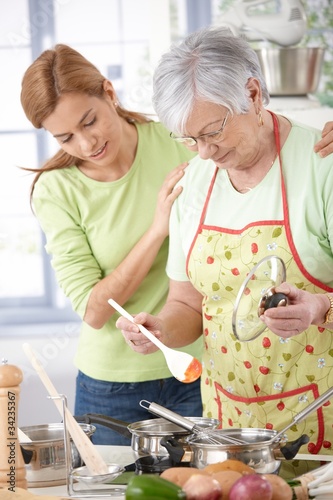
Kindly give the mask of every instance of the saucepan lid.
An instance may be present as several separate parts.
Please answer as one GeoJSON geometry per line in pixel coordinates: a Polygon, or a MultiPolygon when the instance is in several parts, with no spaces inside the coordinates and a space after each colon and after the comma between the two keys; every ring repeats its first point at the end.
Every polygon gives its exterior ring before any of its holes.
{"type": "Polygon", "coordinates": [[[232,322],[233,332],[238,340],[246,342],[253,340],[259,336],[266,329],[266,325],[260,320],[260,316],[267,308],[287,305],[287,297],[283,294],[275,292],[275,288],[286,280],[286,269],[284,261],[277,256],[273,255],[264,258],[257,263],[252,269],[244,281],[237,295],[233,311],[232,322]]]}

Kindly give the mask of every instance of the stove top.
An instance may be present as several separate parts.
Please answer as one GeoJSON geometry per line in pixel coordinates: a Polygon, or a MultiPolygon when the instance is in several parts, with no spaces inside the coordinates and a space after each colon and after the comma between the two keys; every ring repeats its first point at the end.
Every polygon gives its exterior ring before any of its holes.
{"type": "Polygon", "coordinates": [[[135,462],[125,467],[126,472],[133,471],[137,474],[149,473],[156,474],[160,474],[165,470],[175,466],[180,467],[188,467],[190,466],[189,462],[182,462],[176,464],[170,457],[164,456],[157,456],[149,455],[151,456],[142,457],[138,458],[135,462]]]}

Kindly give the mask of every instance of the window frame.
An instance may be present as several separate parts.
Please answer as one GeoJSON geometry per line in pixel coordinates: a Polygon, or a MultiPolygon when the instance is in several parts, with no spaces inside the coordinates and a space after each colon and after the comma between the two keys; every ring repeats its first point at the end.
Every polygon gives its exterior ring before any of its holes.
{"type": "MultiPolygon", "coordinates": [[[[22,296],[0,298],[0,326],[9,326],[48,323],[59,323],[80,321],[79,317],[73,310],[69,300],[62,295],[56,280],[55,275],[50,263],[50,258],[45,249],[45,237],[41,230],[41,246],[40,250],[42,259],[44,295],[39,297],[26,297],[22,296]]],[[[31,61],[35,60],[42,51],[58,42],[55,38],[55,14],[57,0],[49,0],[46,7],[45,0],[27,0],[30,27],[36,28],[36,21],[43,12],[43,22],[38,22],[38,29],[32,29],[30,42],[25,45],[30,49],[31,61]]],[[[211,22],[211,0],[179,0],[185,2],[187,29],[187,33],[211,22]]],[[[35,129],[31,127],[23,130],[1,130],[0,134],[22,134],[29,133],[36,141],[36,156],[38,164],[42,164],[45,159],[50,156],[48,139],[44,131],[35,129]]]]}

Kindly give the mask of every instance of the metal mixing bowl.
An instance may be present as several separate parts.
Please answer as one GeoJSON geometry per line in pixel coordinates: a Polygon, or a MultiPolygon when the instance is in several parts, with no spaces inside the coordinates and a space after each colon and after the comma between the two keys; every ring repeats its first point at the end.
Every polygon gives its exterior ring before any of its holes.
{"type": "Polygon", "coordinates": [[[290,47],[286,48],[263,48],[255,50],[257,54],[270,96],[281,96],[304,95],[315,92],[318,87],[320,79],[325,50],[324,48],[296,47],[290,47]]]}

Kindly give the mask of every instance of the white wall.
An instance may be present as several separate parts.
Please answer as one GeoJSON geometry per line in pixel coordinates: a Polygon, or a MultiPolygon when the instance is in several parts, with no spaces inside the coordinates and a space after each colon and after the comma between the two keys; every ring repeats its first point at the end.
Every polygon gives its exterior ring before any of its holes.
{"type": "Polygon", "coordinates": [[[30,327],[4,327],[1,332],[0,343],[0,360],[7,359],[9,364],[16,365],[22,370],[24,378],[21,387],[18,415],[18,425],[21,427],[41,424],[61,422],[62,418],[53,401],[49,399],[47,391],[23,350],[22,344],[26,342],[30,344],[32,348],[37,355],[58,393],[64,394],[67,398],[69,411],[74,412],[75,381],[77,370],[74,366],[73,360],[77,345],[80,324],[72,323],[67,324],[28,325],[30,327]]]}

